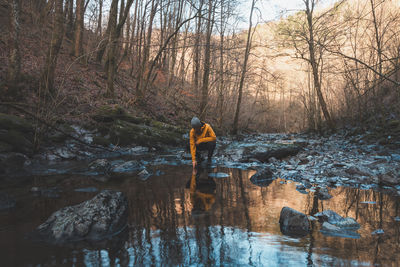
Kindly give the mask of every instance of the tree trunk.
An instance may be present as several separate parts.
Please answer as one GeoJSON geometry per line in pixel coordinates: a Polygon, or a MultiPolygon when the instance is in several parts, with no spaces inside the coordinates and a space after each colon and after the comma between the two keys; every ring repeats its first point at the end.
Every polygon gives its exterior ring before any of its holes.
{"type": "Polygon", "coordinates": [[[198,17],[197,24],[197,25],[194,48],[194,75],[193,79],[195,92],[196,97],[199,97],[199,83],[200,77],[199,79],[200,67],[200,45],[201,37],[200,39],[201,24],[202,12],[201,12],[203,4],[203,0],[201,0],[200,3],[197,16],[198,17]]]}
{"type": "Polygon", "coordinates": [[[10,47],[8,67],[8,71],[7,80],[10,85],[14,86],[18,80],[20,75],[21,65],[21,58],[19,46],[20,24],[20,15],[21,11],[20,0],[12,0],[10,4],[11,4],[10,13],[10,34],[9,43],[10,47]]]}
{"type": "Polygon", "coordinates": [[[118,40],[120,36],[123,26],[129,13],[130,8],[134,0],[128,0],[123,13],[122,17],[117,25],[118,5],[118,0],[113,0],[111,6],[110,10],[109,25],[109,36],[108,43],[107,58],[105,66],[107,74],[107,87],[106,96],[113,98],[114,96],[114,81],[116,70],[116,66],[117,58],[116,51],[118,40]]]}
{"type": "Polygon", "coordinates": [[[70,39],[74,38],[73,37],[74,18],[73,5],[74,0],[67,0],[66,7],[66,36],[70,39]]]}
{"type": "Polygon", "coordinates": [[[321,90],[321,85],[319,77],[318,69],[318,65],[317,61],[315,57],[314,36],[313,27],[313,14],[314,4],[312,3],[311,9],[309,4],[309,0],[305,0],[306,6],[306,13],[308,26],[309,36],[308,49],[309,47],[310,60],[309,62],[311,66],[312,70],[314,85],[316,91],[320,106],[330,129],[332,130],[336,129],[334,123],[327,108],[327,106],[321,90]]]}
{"type": "Polygon", "coordinates": [[[74,46],[73,54],[76,58],[82,55],[82,40],[84,24],[84,0],[76,0],[76,18],[74,34],[74,46]]]}
{"type": "Polygon", "coordinates": [[[97,36],[101,36],[102,34],[102,14],[103,4],[103,0],[99,0],[99,11],[98,22],[97,26],[96,33],[97,36]]]}
{"type": "Polygon", "coordinates": [[[54,76],[55,70],[57,63],[57,59],[61,46],[63,38],[64,33],[63,6],[63,0],[55,0],[55,4],[54,25],[51,42],[47,53],[44,70],[42,72],[39,90],[47,95],[48,93],[53,94],[55,93],[54,82],[54,76]]]}
{"type": "Polygon", "coordinates": [[[255,0],[252,0],[252,4],[250,14],[249,22],[249,26],[246,45],[244,61],[242,69],[241,77],[239,85],[238,99],[236,109],[233,126],[232,133],[233,134],[237,134],[238,130],[238,126],[240,111],[241,99],[242,101],[243,88],[245,77],[247,70],[247,66],[248,58],[250,53],[251,45],[251,37],[252,19],[255,2],[255,0]]]}
{"type": "Polygon", "coordinates": [[[204,71],[201,91],[200,114],[200,119],[203,120],[206,116],[206,110],[208,103],[209,78],[210,72],[210,68],[211,46],[211,37],[213,25],[213,11],[212,0],[209,0],[208,11],[207,31],[206,36],[205,52],[204,65],[204,71]]]}

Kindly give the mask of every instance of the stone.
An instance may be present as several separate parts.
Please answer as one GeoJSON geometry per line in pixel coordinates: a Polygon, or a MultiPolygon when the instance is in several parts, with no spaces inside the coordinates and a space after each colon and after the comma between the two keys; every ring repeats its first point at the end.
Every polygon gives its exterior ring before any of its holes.
{"type": "Polygon", "coordinates": [[[353,166],[345,170],[345,172],[351,175],[370,176],[371,176],[371,174],[365,171],[363,171],[356,167],[353,166]]]}
{"type": "Polygon", "coordinates": [[[133,173],[138,172],[144,169],[144,167],[137,161],[133,161],[135,160],[131,161],[125,162],[114,167],[113,167],[111,171],[115,173],[133,173]]]}
{"type": "Polygon", "coordinates": [[[31,234],[32,238],[55,244],[61,244],[85,240],[92,241],[100,241],[118,233],[126,227],[128,214],[128,203],[127,199],[123,193],[109,190],[105,190],[98,194],[94,198],[74,206],[69,206],[55,212],[42,224],[38,226],[36,230],[31,234]]]}
{"type": "Polygon", "coordinates": [[[3,211],[11,209],[15,207],[16,205],[16,200],[12,197],[6,193],[0,192],[0,211],[3,211]]]}
{"type": "Polygon", "coordinates": [[[95,172],[98,173],[106,174],[110,171],[111,167],[111,166],[110,162],[106,159],[98,159],[94,161],[93,160],[90,164],[89,162],[89,168],[90,170],[95,172]]]}
{"type": "Polygon", "coordinates": [[[33,137],[27,135],[15,130],[0,130],[0,141],[9,144],[14,152],[18,152],[28,154],[32,154],[33,152],[33,137]]]}
{"type": "Polygon", "coordinates": [[[279,159],[279,160],[290,156],[294,156],[299,153],[302,149],[301,147],[294,145],[280,145],[278,146],[267,149],[265,150],[267,151],[257,152],[249,157],[254,158],[262,162],[268,162],[270,158],[275,157],[273,158],[279,159]]]}
{"type": "Polygon", "coordinates": [[[388,185],[395,185],[399,184],[400,180],[400,179],[396,177],[390,172],[384,174],[378,175],[379,181],[381,184],[388,185]]]}
{"type": "Polygon", "coordinates": [[[266,167],[265,168],[258,170],[256,174],[253,175],[250,179],[250,180],[252,183],[261,187],[265,187],[272,183],[273,179],[273,173],[270,168],[266,167]]]}
{"type": "Polygon", "coordinates": [[[280,214],[280,218],[279,220],[281,232],[286,235],[302,236],[307,235],[311,228],[310,223],[306,214],[300,212],[288,207],[283,207],[280,214]]]}
{"type": "Polygon", "coordinates": [[[138,175],[141,180],[145,180],[149,178],[151,175],[146,169],[144,169],[138,173],[138,175]]]}

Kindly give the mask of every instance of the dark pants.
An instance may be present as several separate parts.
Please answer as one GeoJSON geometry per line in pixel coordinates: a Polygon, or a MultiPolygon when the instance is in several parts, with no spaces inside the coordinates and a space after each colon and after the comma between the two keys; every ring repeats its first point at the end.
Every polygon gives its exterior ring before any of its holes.
{"type": "Polygon", "coordinates": [[[201,161],[201,158],[200,151],[208,151],[208,160],[211,161],[212,156],[216,146],[216,141],[213,141],[209,142],[205,142],[201,143],[198,145],[196,145],[196,157],[197,161],[201,161]]]}

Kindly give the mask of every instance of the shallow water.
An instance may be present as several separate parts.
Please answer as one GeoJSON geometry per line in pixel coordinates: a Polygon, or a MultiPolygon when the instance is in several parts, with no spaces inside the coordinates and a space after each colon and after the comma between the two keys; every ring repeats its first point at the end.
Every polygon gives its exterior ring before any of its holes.
{"type": "Polygon", "coordinates": [[[257,266],[303,266],[308,265],[331,266],[337,265],[368,266],[376,264],[386,266],[396,265],[400,260],[400,223],[394,219],[400,214],[399,197],[374,191],[342,187],[330,189],[331,199],[322,201],[317,199],[312,192],[307,195],[297,191],[295,182],[278,179],[263,188],[250,183],[250,177],[256,172],[236,169],[219,168],[201,171],[193,178],[191,166],[153,166],[152,172],[160,171],[161,175],[149,177],[145,182],[135,176],[129,175],[114,176],[102,182],[87,176],[69,176],[55,175],[3,181],[0,190],[16,197],[17,205],[13,210],[0,213],[0,251],[2,266],[45,266],[49,265],[102,266],[114,265],[127,266],[139,265],[176,266],[202,265],[257,266]],[[53,246],[29,240],[26,236],[56,210],[91,198],[96,194],[95,190],[112,189],[125,192],[129,200],[129,226],[124,232],[107,242],[95,244],[81,243],[68,246],[53,246]],[[279,225],[279,213],[285,205],[307,214],[314,214],[319,211],[330,209],[344,217],[349,216],[354,218],[362,225],[358,232],[361,238],[349,238],[326,236],[319,231],[319,223],[314,221],[312,234],[302,237],[290,237],[282,234],[279,225]],[[58,197],[51,194],[39,196],[29,191],[33,187],[44,189],[58,187],[58,197]],[[208,172],[227,173],[229,177],[224,178],[222,174],[214,174],[217,178],[209,177],[208,172]],[[384,235],[371,235],[376,229],[384,229],[384,235]]]}

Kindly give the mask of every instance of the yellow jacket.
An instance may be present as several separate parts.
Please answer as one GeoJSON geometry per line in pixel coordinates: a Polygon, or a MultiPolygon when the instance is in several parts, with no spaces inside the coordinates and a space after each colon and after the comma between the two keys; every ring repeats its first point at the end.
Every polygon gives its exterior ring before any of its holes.
{"type": "Polygon", "coordinates": [[[201,205],[200,209],[204,210],[202,211],[207,211],[211,208],[215,201],[215,196],[214,194],[199,192],[201,191],[196,191],[196,174],[192,174],[191,180],[190,183],[190,196],[193,207],[193,209],[196,203],[201,205]]]}
{"type": "Polygon", "coordinates": [[[209,124],[205,123],[204,124],[201,128],[200,134],[196,133],[195,129],[193,128],[191,129],[190,134],[190,147],[193,163],[196,159],[196,145],[206,142],[216,141],[216,136],[213,130],[209,124]]]}

